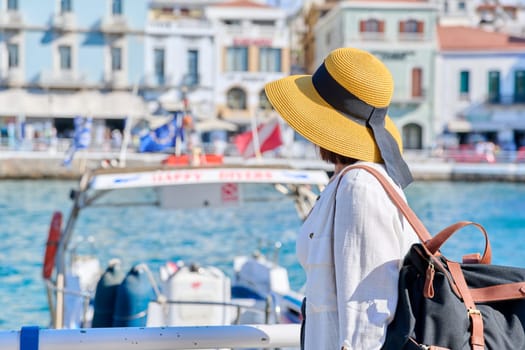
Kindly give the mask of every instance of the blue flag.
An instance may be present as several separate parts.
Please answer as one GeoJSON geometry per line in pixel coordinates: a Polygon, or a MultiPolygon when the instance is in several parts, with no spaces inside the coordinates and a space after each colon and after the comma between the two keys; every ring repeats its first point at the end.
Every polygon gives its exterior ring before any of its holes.
{"type": "Polygon", "coordinates": [[[88,118],[77,116],[74,119],[74,130],[73,141],[66,153],[63,163],[64,166],[70,166],[75,154],[77,150],[85,149],[89,147],[91,142],[91,138],[92,118],[88,117],[88,118]]]}
{"type": "Polygon", "coordinates": [[[85,118],[76,116],[74,121],[75,125],[74,142],[75,147],[77,150],[81,149],[85,149],[89,147],[91,142],[91,138],[92,118],[85,118]]]}
{"type": "Polygon", "coordinates": [[[184,141],[184,131],[182,125],[182,113],[176,112],[169,122],[151,131],[140,138],[139,152],[156,152],[175,147],[177,140],[184,141]]]}

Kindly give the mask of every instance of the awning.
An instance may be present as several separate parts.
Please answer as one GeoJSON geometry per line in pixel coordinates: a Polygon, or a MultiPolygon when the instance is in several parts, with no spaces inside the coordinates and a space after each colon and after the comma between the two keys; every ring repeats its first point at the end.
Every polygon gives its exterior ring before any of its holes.
{"type": "Polygon", "coordinates": [[[214,130],[220,130],[231,131],[233,132],[238,130],[238,126],[236,124],[226,121],[218,119],[207,119],[201,121],[195,122],[194,126],[196,130],[202,132],[206,132],[214,130]]]}

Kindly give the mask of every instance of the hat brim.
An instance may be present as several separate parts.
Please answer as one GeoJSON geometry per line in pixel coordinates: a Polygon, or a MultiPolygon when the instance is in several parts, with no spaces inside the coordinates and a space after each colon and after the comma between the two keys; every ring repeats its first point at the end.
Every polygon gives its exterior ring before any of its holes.
{"type": "MultiPolygon", "coordinates": [[[[320,97],[313,85],[311,75],[293,75],[268,83],[265,87],[266,94],[272,105],[287,123],[296,131],[308,140],[320,147],[344,156],[365,161],[380,163],[382,158],[373,136],[372,130],[364,125],[351,120],[336,110],[320,97]]],[[[393,136],[402,152],[402,145],[400,133],[388,114],[385,119],[385,128],[393,136]]]]}

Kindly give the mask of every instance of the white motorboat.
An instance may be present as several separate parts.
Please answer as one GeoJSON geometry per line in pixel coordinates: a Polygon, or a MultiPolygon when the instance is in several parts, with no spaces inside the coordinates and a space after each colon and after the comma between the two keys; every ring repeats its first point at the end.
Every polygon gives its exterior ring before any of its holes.
{"type": "MultiPolygon", "coordinates": [[[[135,216],[135,220],[150,220],[146,217],[140,218],[142,206],[155,206],[164,211],[243,205],[247,201],[274,201],[278,198],[291,198],[300,218],[305,217],[328,180],[326,172],[322,170],[293,169],[280,166],[232,166],[222,165],[206,167],[172,167],[164,166],[137,169],[125,168],[98,169],[86,172],[75,189],[71,192],[72,206],[64,221],[60,212],[54,213],[50,228],[44,263],[43,276],[46,282],[51,319],[50,328],[144,327],[299,323],[302,294],[291,289],[287,270],[275,260],[259,252],[233,258],[231,273],[214,266],[192,262],[166,260],[158,270],[152,270],[146,262],[136,263],[127,271],[123,271],[120,257],[116,256],[105,266],[96,249],[83,249],[76,243],[77,225],[87,207],[119,207],[132,209],[120,211],[115,220],[127,220],[124,214],[135,216]],[[253,198],[249,196],[250,186],[265,186],[273,190],[270,198],[253,198]],[[136,194],[145,189],[152,191],[146,196],[136,194]]],[[[140,239],[147,240],[149,235],[144,231],[140,239]]],[[[92,244],[91,240],[84,240],[84,246],[92,244]]],[[[258,197],[263,192],[251,189],[258,197]]],[[[114,238],[106,237],[106,245],[114,238]]],[[[274,248],[278,249],[280,243],[276,242],[274,248]]],[[[155,259],[165,259],[161,255],[155,259]]]]}

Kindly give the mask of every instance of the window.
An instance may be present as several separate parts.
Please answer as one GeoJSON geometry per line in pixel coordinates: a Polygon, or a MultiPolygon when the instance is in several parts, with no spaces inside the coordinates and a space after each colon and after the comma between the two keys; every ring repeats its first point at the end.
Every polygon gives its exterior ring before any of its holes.
{"type": "Polygon", "coordinates": [[[500,101],[500,72],[498,71],[489,71],[488,76],[488,101],[491,103],[499,103],[500,101]]]}
{"type": "Polygon", "coordinates": [[[259,49],[259,71],[264,72],[281,72],[281,49],[277,48],[265,48],[263,47],[259,49]]]}
{"type": "Polygon", "coordinates": [[[199,58],[199,52],[196,50],[189,50],[188,53],[188,70],[187,81],[185,81],[186,86],[187,85],[192,86],[198,85],[199,81],[199,72],[198,68],[199,58]]]}
{"type": "Polygon", "coordinates": [[[422,149],[423,130],[421,126],[414,123],[410,123],[403,127],[402,132],[403,145],[405,149],[422,149]]]}
{"type": "Polygon", "coordinates": [[[519,70],[515,72],[515,78],[514,97],[514,101],[520,103],[524,103],[525,101],[525,70],[519,70]]]}
{"type": "Polygon", "coordinates": [[[412,71],[412,97],[421,97],[423,96],[422,89],[422,69],[420,68],[413,68],[412,71]]]}
{"type": "Polygon", "coordinates": [[[226,55],[226,68],[225,66],[226,71],[248,71],[248,47],[228,47],[226,55]]]}
{"type": "Polygon", "coordinates": [[[8,0],[7,3],[7,10],[16,11],[19,9],[18,2],[18,0],[8,0]]]}
{"type": "Polygon", "coordinates": [[[367,19],[369,20],[364,20],[360,22],[360,26],[359,30],[364,39],[371,40],[382,40],[384,36],[384,21],[380,21],[375,19],[367,19]]]}
{"type": "Polygon", "coordinates": [[[466,7],[465,1],[459,1],[457,6],[459,11],[463,11],[467,8],[466,7]]]}
{"type": "Polygon", "coordinates": [[[223,23],[228,26],[241,26],[241,21],[236,19],[226,19],[222,21],[224,22],[223,23]]]}
{"type": "Polygon", "coordinates": [[[269,101],[264,89],[259,93],[259,109],[264,110],[272,110],[273,108],[273,107],[269,101]]]}
{"type": "Polygon", "coordinates": [[[385,22],[374,19],[370,19],[368,20],[364,20],[360,22],[360,32],[363,32],[380,33],[384,32],[384,23],[385,22]]]}
{"type": "Polygon", "coordinates": [[[19,48],[18,44],[9,43],[7,44],[8,58],[8,68],[15,68],[19,66],[19,48]]]}
{"type": "Polygon", "coordinates": [[[112,71],[120,71],[122,68],[122,49],[119,47],[111,47],[111,67],[112,71]]]}
{"type": "Polygon", "coordinates": [[[275,26],[275,21],[273,20],[253,20],[252,23],[254,25],[262,26],[273,27],[275,26]]]}
{"type": "Polygon", "coordinates": [[[112,3],[112,14],[115,15],[122,15],[123,13],[123,11],[122,0],[113,0],[112,3]]]}
{"type": "Polygon", "coordinates": [[[59,50],[60,68],[62,70],[70,70],[72,67],[71,46],[60,45],[58,49],[59,50]]]}
{"type": "Polygon", "coordinates": [[[399,32],[402,33],[423,33],[424,29],[424,22],[411,19],[412,20],[408,20],[399,22],[399,32]]]}
{"type": "Polygon", "coordinates": [[[246,108],[246,94],[243,89],[237,88],[233,88],[227,92],[227,104],[228,108],[235,110],[245,110],[246,108]]]}
{"type": "Polygon", "coordinates": [[[72,0],[60,0],[60,11],[61,13],[72,12],[72,0]]]}
{"type": "Polygon", "coordinates": [[[460,92],[460,97],[468,97],[470,90],[470,84],[469,79],[470,81],[470,77],[469,71],[461,71],[460,74],[460,87],[459,94],[460,92]]]}
{"type": "Polygon", "coordinates": [[[154,49],[154,73],[158,84],[164,84],[165,80],[165,50],[162,48],[158,48],[154,49]]]}

